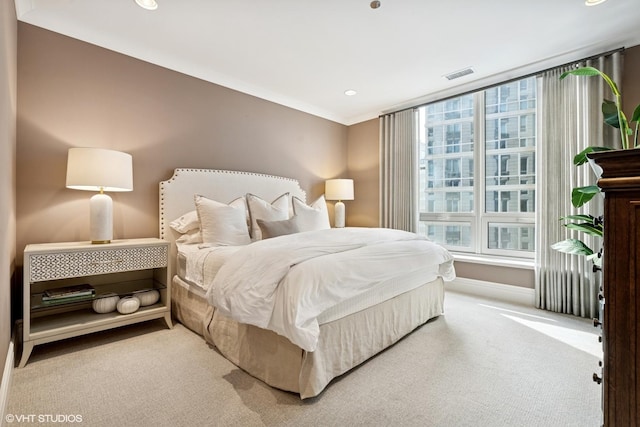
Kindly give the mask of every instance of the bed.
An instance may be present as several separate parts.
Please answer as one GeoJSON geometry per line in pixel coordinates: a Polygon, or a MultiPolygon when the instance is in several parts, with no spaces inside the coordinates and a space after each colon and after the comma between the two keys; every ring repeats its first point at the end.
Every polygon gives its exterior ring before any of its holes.
{"type": "Polygon", "coordinates": [[[170,271],[173,316],[188,328],[199,334],[225,357],[244,371],[276,388],[297,393],[303,399],[318,396],[331,381],[396,342],[419,326],[443,313],[444,281],[454,279],[453,259],[447,251],[421,237],[396,230],[347,228],[330,229],[323,196],[309,204],[297,180],[249,172],[179,168],[169,180],[160,182],[160,237],[170,242],[170,271]],[[406,258],[404,254],[427,246],[428,254],[412,255],[411,268],[398,268],[406,258]],[[255,295],[255,282],[278,283],[274,288],[255,295]],[[324,292],[332,302],[308,302],[310,295],[324,292]],[[397,253],[392,269],[381,259],[397,253]],[[295,309],[291,298],[300,298],[306,309],[295,309]],[[315,291],[303,291],[300,283],[315,284],[315,291]],[[247,229],[250,240],[237,243],[241,236],[247,229]],[[246,219],[243,225],[238,220],[241,211],[246,219]],[[313,276],[302,270],[303,266],[315,272],[313,276]],[[278,261],[286,255],[296,259],[278,261]],[[273,276],[278,270],[283,270],[283,276],[273,276]],[[320,277],[330,284],[320,286],[320,277]],[[248,303],[237,298],[252,297],[248,303]],[[264,311],[265,315],[259,318],[253,315],[264,311]],[[245,276],[250,272],[260,272],[251,277],[245,276]],[[375,270],[376,280],[368,278],[375,270]]]}

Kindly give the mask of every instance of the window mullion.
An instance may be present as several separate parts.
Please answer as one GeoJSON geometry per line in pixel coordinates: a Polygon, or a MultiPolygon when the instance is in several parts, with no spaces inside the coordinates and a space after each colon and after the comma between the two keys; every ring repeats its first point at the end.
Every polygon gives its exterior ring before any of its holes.
{"type": "Polygon", "coordinates": [[[474,187],[475,201],[475,212],[473,228],[475,245],[474,250],[478,253],[483,253],[488,238],[482,222],[485,209],[486,198],[485,191],[485,184],[486,180],[485,155],[485,107],[484,92],[476,92],[474,95],[474,162],[476,166],[475,171],[474,187]]]}

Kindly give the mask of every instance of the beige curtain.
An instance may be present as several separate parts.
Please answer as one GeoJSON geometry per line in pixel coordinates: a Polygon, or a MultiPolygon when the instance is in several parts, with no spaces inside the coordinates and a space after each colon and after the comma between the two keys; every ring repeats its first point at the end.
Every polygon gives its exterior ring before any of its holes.
{"type": "Polygon", "coordinates": [[[600,77],[581,77],[571,76],[559,81],[559,77],[564,71],[580,66],[593,66],[606,73],[620,86],[621,81],[622,53],[616,53],[571,66],[561,67],[539,75],[538,134],[538,154],[536,210],[536,265],[535,284],[537,307],[552,311],[572,314],[584,317],[598,317],[598,302],[597,297],[602,273],[593,273],[591,262],[580,256],[565,254],[551,249],[550,245],[567,238],[579,238],[595,251],[602,247],[602,242],[565,228],[559,218],[571,214],[588,213],[597,217],[603,213],[603,201],[601,196],[597,196],[580,210],[571,205],[571,190],[575,187],[595,184],[596,178],[588,165],[573,167],[573,157],[588,146],[620,146],[619,137],[616,129],[604,124],[601,109],[602,98],[613,100],[609,87],[600,77]]]}
{"type": "Polygon", "coordinates": [[[416,118],[417,110],[412,109],[385,115],[380,118],[380,213],[380,221],[382,227],[398,229],[415,232],[418,228],[418,209],[417,205],[418,189],[418,165],[417,122],[416,118]]]}

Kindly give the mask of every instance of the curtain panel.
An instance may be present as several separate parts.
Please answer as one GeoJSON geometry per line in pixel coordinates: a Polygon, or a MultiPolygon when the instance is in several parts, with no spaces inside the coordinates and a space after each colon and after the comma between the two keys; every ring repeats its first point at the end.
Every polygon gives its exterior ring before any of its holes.
{"type": "Polygon", "coordinates": [[[382,227],[398,229],[414,232],[418,230],[418,161],[417,122],[416,118],[417,110],[411,109],[385,115],[380,117],[380,221],[382,227]]]}
{"type": "Polygon", "coordinates": [[[536,212],[536,262],[535,281],[536,303],[538,308],[585,317],[598,317],[597,296],[602,274],[592,272],[593,263],[580,256],[565,254],[552,249],[550,245],[567,238],[579,238],[595,251],[602,247],[601,240],[567,229],[559,218],[569,215],[580,214],[590,214],[597,217],[603,213],[603,196],[597,196],[579,210],[571,205],[572,188],[596,184],[596,178],[589,165],[573,166],[573,157],[588,146],[609,146],[620,147],[620,140],[616,129],[604,124],[601,105],[603,99],[613,99],[608,85],[599,77],[583,77],[569,76],[563,80],[558,79],[564,71],[584,66],[593,66],[606,73],[617,83],[621,82],[622,52],[616,53],[596,59],[558,68],[545,72],[538,76],[539,99],[538,110],[538,154],[536,212]]]}

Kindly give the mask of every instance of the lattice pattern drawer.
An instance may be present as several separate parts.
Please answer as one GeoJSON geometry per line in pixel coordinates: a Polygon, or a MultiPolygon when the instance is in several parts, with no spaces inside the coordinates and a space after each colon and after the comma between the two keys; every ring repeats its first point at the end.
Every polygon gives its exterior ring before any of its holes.
{"type": "Polygon", "coordinates": [[[168,257],[166,245],[158,246],[139,247],[112,249],[54,253],[29,255],[31,282],[35,282],[93,275],[166,267],[168,257]]]}

